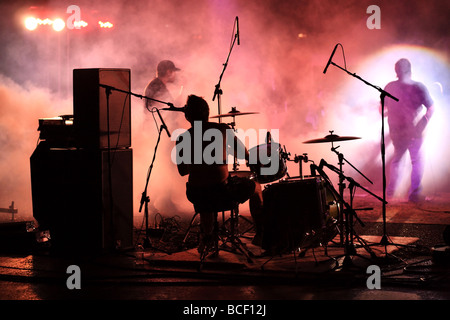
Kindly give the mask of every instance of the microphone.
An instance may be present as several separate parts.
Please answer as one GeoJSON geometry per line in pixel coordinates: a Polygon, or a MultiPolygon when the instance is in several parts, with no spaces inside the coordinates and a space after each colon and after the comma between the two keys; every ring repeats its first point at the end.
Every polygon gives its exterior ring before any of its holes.
{"type": "Polygon", "coordinates": [[[332,61],[332,59],[334,55],[338,45],[337,43],[336,46],[335,46],[333,51],[331,55],[325,68],[323,72],[324,74],[326,73],[328,68],[332,61]]]}
{"type": "Polygon", "coordinates": [[[157,112],[162,124],[162,129],[166,129],[165,130],[169,138],[171,137],[171,136],[165,123],[158,109],[156,109],[157,112]]]}
{"type": "Polygon", "coordinates": [[[180,108],[181,107],[176,107],[171,104],[169,104],[169,108],[162,108],[162,110],[170,111],[185,112],[186,106],[184,106],[180,108]]]}
{"type": "Polygon", "coordinates": [[[237,44],[240,45],[240,38],[239,27],[239,23],[238,16],[236,16],[236,20],[237,32],[236,37],[237,35],[237,44]]]}

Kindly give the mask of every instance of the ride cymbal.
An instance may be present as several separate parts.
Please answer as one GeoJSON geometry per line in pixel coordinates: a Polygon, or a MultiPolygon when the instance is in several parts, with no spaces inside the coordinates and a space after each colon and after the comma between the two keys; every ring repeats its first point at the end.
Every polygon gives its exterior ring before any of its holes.
{"type": "Polygon", "coordinates": [[[232,110],[225,114],[215,115],[217,116],[212,116],[209,118],[215,118],[232,117],[244,115],[254,114],[258,114],[258,112],[241,112],[237,110],[236,111],[236,107],[232,107],[232,110]]]}
{"type": "Polygon", "coordinates": [[[323,143],[330,142],[343,141],[352,140],[361,139],[360,137],[346,136],[340,136],[333,134],[329,134],[331,135],[328,135],[323,138],[314,139],[302,142],[305,143],[323,143]]]}

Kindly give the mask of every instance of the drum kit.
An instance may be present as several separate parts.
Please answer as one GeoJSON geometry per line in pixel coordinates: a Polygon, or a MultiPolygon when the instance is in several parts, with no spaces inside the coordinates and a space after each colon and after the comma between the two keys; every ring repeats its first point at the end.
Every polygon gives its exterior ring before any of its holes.
{"type": "MultiPolygon", "coordinates": [[[[355,238],[374,258],[374,253],[362,238],[356,235],[353,228],[355,219],[363,226],[365,225],[358,217],[352,206],[353,200],[353,188],[359,187],[382,201],[383,200],[363,187],[350,177],[344,176],[342,166],[346,162],[372,184],[372,182],[349,162],[334,144],[338,142],[356,140],[362,138],[351,136],[338,136],[331,131],[326,137],[303,141],[308,144],[330,143],[332,151],[337,154],[339,161],[339,169],[327,163],[322,159],[318,166],[305,154],[292,156],[279,143],[272,141],[269,131],[265,143],[254,147],[248,150],[250,154],[267,154],[272,161],[279,161],[278,171],[274,174],[264,176],[261,171],[264,166],[257,160],[257,164],[249,165],[251,171],[239,171],[235,161],[230,176],[245,176],[265,185],[263,191],[264,231],[262,248],[268,252],[274,254],[297,251],[304,253],[308,249],[320,246],[326,247],[339,234],[340,244],[345,250],[344,264],[351,261],[350,256],[357,255],[353,241],[355,238]],[[331,181],[324,171],[324,166],[337,174],[339,178],[339,191],[335,189],[331,181]],[[299,164],[299,176],[290,177],[287,171],[287,161],[292,161],[299,164]],[[350,204],[344,200],[345,180],[349,181],[350,197],[350,204]],[[311,175],[303,175],[303,163],[311,162],[311,175]],[[275,150],[276,155],[269,154],[275,150]]],[[[258,112],[241,112],[233,108],[230,112],[210,118],[232,118],[231,127],[235,128],[235,117],[256,114],[258,112]]]]}

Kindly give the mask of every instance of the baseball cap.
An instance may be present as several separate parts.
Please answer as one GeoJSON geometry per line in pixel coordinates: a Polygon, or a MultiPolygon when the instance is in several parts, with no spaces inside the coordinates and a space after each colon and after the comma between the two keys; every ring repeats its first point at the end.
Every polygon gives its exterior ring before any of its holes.
{"type": "Polygon", "coordinates": [[[173,62],[169,60],[163,60],[158,63],[157,70],[159,74],[163,74],[167,71],[171,70],[172,71],[179,71],[182,69],[177,68],[173,62]]]}

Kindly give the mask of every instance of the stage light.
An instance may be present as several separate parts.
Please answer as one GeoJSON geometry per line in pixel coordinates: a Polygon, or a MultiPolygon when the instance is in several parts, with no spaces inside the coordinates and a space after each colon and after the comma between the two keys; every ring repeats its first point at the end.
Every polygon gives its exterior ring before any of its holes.
{"type": "Polygon", "coordinates": [[[76,29],[83,28],[88,26],[88,23],[82,20],[78,21],[76,21],[74,22],[74,26],[76,29]]]}
{"type": "Polygon", "coordinates": [[[48,18],[47,18],[43,20],[39,19],[37,19],[38,24],[41,25],[50,25],[54,22],[48,18]]]}
{"type": "Polygon", "coordinates": [[[38,26],[38,22],[36,18],[32,17],[29,17],[25,19],[25,28],[31,31],[35,30],[38,26]]]}
{"type": "Polygon", "coordinates": [[[65,27],[65,23],[62,19],[58,18],[54,20],[52,24],[53,29],[58,32],[63,30],[65,27]]]}
{"type": "Polygon", "coordinates": [[[99,21],[98,23],[101,29],[102,28],[112,28],[113,26],[113,24],[109,22],[105,22],[99,21]]]}
{"type": "Polygon", "coordinates": [[[29,18],[26,18],[24,23],[26,29],[31,31],[35,30],[40,26],[44,25],[45,26],[52,26],[53,30],[58,32],[63,30],[65,27],[65,23],[62,19],[58,18],[54,20],[47,18],[43,20],[38,18],[31,17],[27,17],[29,18]]]}

